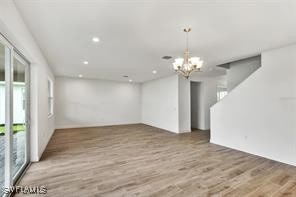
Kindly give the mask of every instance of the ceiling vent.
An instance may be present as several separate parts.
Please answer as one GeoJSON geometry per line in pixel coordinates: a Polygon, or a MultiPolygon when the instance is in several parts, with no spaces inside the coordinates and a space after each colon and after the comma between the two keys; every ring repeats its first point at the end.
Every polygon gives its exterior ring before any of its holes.
{"type": "Polygon", "coordinates": [[[172,58],[172,56],[163,56],[162,59],[168,60],[172,58]]]}

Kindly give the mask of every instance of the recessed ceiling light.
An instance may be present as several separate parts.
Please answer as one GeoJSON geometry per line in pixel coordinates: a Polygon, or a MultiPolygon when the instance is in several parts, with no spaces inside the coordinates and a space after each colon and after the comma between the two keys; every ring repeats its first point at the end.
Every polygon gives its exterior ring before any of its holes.
{"type": "Polygon", "coordinates": [[[152,73],[155,74],[158,72],[155,70],[153,70],[152,73]]]}
{"type": "Polygon", "coordinates": [[[93,37],[92,40],[94,43],[97,43],[101,40],[97,37],[93,37]]]}
{"type": "Polygon", "coordinates": [[[79,74],[78,77],[81,78],[84,76],[81,74],[79,74]]]}
{"type": "Polygon", "coordinates": [[[132,78],[131,80],[130,78],[129,82],[133,82],[132,78]]]}
{"type": "Polygon", "coordinates": [[[88,61],[84,61],[83,64],[87,65],[89,62],[88,61]]]}

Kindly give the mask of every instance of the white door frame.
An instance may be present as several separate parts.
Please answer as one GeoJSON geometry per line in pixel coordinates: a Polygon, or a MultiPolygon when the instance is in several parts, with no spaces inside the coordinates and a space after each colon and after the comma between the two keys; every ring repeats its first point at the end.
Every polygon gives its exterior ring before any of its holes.
{"type": "Polygon", "coordinates": [[[10,43],[0,32],[0,43],[5,46],[5,107],[5,166],[4,187],[8,188],[14,184],[15,184],[17,180],[21,175],[29,163],[30,161],[30,74],[30,62],[14,47],[12,43],[10,43]],[[24,163],[13,177],[12,171],[13,163],[12,164],[13,148],[13,60],[15,56],[19,57],[24,62],[25,68],[25,74],[26,104],[25,108],[26,112],[25,116],[26,132],[26,145],[25,143],[26,150],[25,155],[25,159],[24,163]]]}

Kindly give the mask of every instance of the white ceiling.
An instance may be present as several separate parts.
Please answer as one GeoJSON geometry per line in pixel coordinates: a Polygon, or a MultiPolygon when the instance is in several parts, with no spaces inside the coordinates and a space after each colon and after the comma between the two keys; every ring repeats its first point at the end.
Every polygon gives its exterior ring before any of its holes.
{"type": "Polygon", "coordinates": [[[134,81],[141,82],[172,74],[172,60],[162,60],[161,56],[168,55],[175,57],[183,55],[185,44],[185,35],[181,30],[189,25],[193,31],[190,35],[190,48],[194,56],[200,56],[205,62],[203,76],[214,76],[224,73],[214,67],[218,64],[258,54],[262,51],[292,43],[296,41],[296,0],[290,0],[160,0],[30,0],[15,0],[17,6],[33,34],[50,65],[58,76],[76,76],[81,73],[87,78],[96,78],[127,81],[121,75],[129,75],[134,81]],[[101,41],[96,45],[91,42],[92,36],[98,36],[101,41]],[[88,65],[82,64],[84,60],[90,61],[88,65]],[[159,72],[155,75],[151,74],[154,69],[159,72]]]}

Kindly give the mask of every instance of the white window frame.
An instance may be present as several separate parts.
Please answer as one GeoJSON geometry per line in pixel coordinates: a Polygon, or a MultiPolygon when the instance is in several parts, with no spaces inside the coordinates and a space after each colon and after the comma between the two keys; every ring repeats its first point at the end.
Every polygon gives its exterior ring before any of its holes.
{"type": "Polygon", "coordinates": [[[53,81],[49,76],[47,81],[48,91],[48,118],[52,117],[54,114],[54,83],[53,81]]]}
{"type": "Polygon", "coordinates": [[[228,92],[226,87],[223,87],[217,86],[217,100],[218,102],[222,100],[226,95],[227,97],[228,92]]]}

